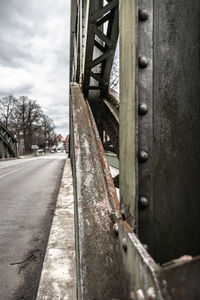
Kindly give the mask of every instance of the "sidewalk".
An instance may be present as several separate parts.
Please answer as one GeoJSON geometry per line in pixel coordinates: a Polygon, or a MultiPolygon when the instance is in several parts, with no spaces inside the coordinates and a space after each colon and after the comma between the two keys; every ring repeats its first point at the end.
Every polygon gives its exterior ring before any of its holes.
{"type": "Polygon", "coordinates": [[[74,211],[73,188],[70,159],[67,159],[65,165],[56,207],[49,238],[41,276],[36,300],[76,300],[76,284],[75,251],[74,221],[74,211]]]}

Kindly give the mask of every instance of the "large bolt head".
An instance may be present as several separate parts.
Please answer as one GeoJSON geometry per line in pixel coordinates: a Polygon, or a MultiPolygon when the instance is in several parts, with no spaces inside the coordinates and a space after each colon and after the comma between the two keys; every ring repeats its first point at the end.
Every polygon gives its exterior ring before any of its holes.
{"type": "Polygon", "coordinates": [[[148,19],[149,15],[149,12],[148,14],[147,10],[144,9],[140,9],[139,12],[139,19],[140,21],[144,21],[148,19]]]}
{"type": "Polygon", "coordinates": [[[126,238],[123,238],[122,243],[122,248],[123,248],[125,252],[127,252],[128,246],[127,247],[127,242],[126,238]]]}
{"type": "Polygon", "coordinates": [[[140,288],[138,291],[137,289],[136,296],[136,300],[145,300],[144,294],[142,290],[140,288]]]}
{"type": "Polygon", "coordinates": [[[146,104],[144,103],[143,103],[139,105],[139,113],[140,115],[144,115],[148,112],[148,108],[146,104]]]}
{"type": "Polygon", "coordinates": [[[148,159],[148,153],[146,151],[142,150],[139,152],[139,160],[142,162],[146,162],[148,159]]]}
{"type": "Polygon", "coordinates": [[[145,68],[148,66],[148,61],[147,57],[143,56],[139,56],[139,67],[144,69],[145,68]]]}
{"type": "Polygon", "coordinates": [[[156,295],[153,287],[151,287],[147,289],[146,294],[146,299],[149,300],[155,300],[156,299],[156,295]]]}
{"type": "Polygon", "coordinates": [[[118,236],[119,230],[118,224],[116,222],[113,226],[113,231],[116,236],[118,236]]]}
{"type": "Polygon", "coordinates": [[[141,197],[139,200],[139,207],[143,209],[148,207],[149,203],[148,199],[145,197],[141,197]]]}

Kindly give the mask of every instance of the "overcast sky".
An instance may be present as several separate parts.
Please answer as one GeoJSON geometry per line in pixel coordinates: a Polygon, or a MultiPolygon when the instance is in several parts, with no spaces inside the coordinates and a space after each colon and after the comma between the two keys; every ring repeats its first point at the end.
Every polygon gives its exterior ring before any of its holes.
{"type": "Polygon", "coordinates": [[[68,127],[68,87],[69,45],[70,7],[70,0],[0,0],[0,98],[11,94],[15,96],[25,95],[34,100],[37,100],[41,106],[45,114],[52,118],[56,126],[56,132],[61,133],[64,137],[69,132],[68,127]]]}

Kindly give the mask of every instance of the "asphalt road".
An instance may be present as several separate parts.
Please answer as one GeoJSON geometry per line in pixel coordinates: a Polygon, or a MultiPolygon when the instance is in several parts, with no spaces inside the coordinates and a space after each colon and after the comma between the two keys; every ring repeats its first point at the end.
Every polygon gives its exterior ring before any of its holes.
{"type": "Polygon", "coordinates": [[[66,154],[56,154],[46,155],[34,158],[4,161],[0,161],[0,300],[20,299],[31,300],[35,299],[42,266],[54,211],[65,161],[66,154]]]}

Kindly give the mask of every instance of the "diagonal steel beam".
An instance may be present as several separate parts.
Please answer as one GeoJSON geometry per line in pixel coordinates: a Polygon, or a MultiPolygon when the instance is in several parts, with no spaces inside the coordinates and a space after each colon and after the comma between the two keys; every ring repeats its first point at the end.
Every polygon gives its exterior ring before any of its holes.
{"type": "Polygon", "coordinates": [[[93,21],[96,21],[101,18],[104,14],[108,13],[109,11],[115,8],[118,4],[118,0],[112,0],[112,1],[103,7],[101,7],[103,8],[98,10],[91,16],[91,20],[93,21]]]}
{"type": "MultiPolygon", "coordinates": [[[[102,95],[108,93],[108,89],[111,69],[116,47],[118,35],[118,0],[112,0],[107,4],[103,6],[103,0],[99,5],[99,9],[97,9],[98,6],[96,2],[88,1],[90,2],[87,23],[87,37],[85,57],[85,62],[83,80],[83,91],[85,96],[90,98],[89,90],[91,86],[97,86],[96,90],[98,91],[98,86],[100,92],[102,89],[102,82],[107,82],[107,84],[104,84],[104,89],[101,93],[102,95]],[[98,84],[90,79],[95,77],[90,74],[91,68],[95,68],[92,73],[99,73],[103,80],[97,80],[98,84]],[[104,22],[108,22],[108,29],[105,33],[103,29],[104,22]]],[[[96,93],[95,95],[101,95],[96,93]]]]}

